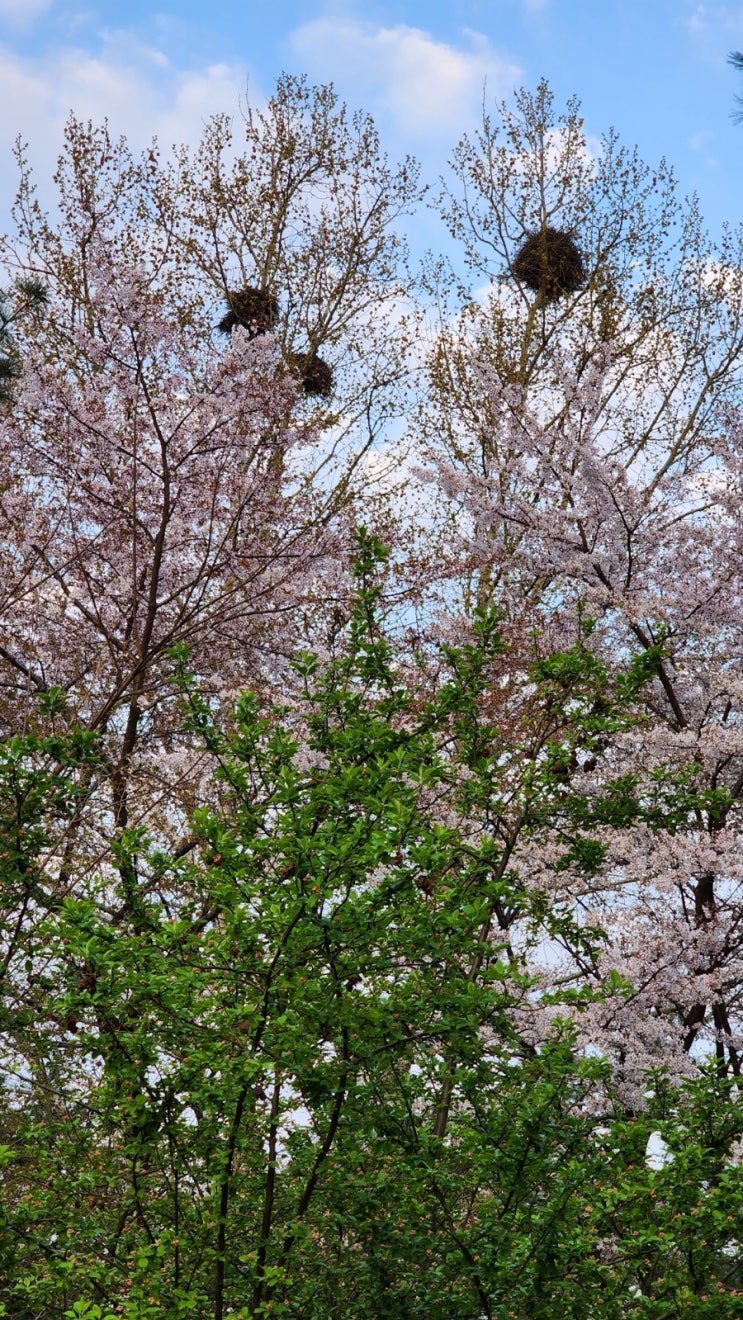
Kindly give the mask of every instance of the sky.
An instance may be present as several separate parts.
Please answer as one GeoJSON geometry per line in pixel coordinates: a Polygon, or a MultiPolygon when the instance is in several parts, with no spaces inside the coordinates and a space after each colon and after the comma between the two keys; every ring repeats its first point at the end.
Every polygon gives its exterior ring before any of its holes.
{"type": "Polygon", "coordinates": [[[177,141],[196,141],[205,118],[217,111],[236,114],[248,91],[254,104],[269,94],[279,72],[306,73],[313,82],[332,82],[349,105],[373,112],[389,155],[416,154],[428,177],[436,178],[461,133],[475,128],[483,103],[510,98],[518,85],[532,88],[545,76],[561,105],[573,94],[582,102],[588,136],[596,139],[611,126],[651,164],[664,155],[674,166],[683,193],[698,192],[703,214],[714,234],[726,220],[743,221],[743,128],[732,119],[736,93],[743,95],[743,78],[726,63],[730,50],[743,49],[743,5],[677,0],[371,0],[170,0],[99,4],[62,0],[0,0],[0,219],[3,223],[15,190],[16,172],[11,146],[20,133],[45,193],[67,113],[98,121],[107,115],[114,130],[143,146],[155,132],[164,148],[177,141]]]}

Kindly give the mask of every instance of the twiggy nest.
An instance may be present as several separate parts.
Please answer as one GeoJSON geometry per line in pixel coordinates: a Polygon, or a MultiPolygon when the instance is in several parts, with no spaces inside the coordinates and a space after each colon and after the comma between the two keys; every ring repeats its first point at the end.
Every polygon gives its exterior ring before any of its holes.
{"type": "Polygon", "coordinates": [[[331,367],[314,352],[292,352],[287,353],[287,366],[301,377],[303,392],[307,395],[328,397],[332,392],[333,386],[333,373],[331,367]]]}
{"type": "Polygon", "coordinates": [[[276,322],[279,312],[278,300],[274,295],[255,287],[246,287],[241,290],[229,291],[227,296],[228,310],[218,324],[218,329],[225,333],[231,333],[235,326],[239,325],[246,329],[251,338],[257,337],[269,331],[276,322]]]}
{"type": "Polygon", "coordinates": [[[575,292],[585,283],[586,275],[582,255],[570,232],[548,227],[529,235],[513,261],[513,273],[517,279],[535,292],[540,292],[546,301],[555,301],[565,294],[575,292]]]}

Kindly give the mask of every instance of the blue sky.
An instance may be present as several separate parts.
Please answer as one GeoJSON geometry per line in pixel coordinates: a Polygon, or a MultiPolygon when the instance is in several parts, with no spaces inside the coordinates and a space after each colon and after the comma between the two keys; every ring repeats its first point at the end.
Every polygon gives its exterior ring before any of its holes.
{"type": "Polygon", "coordinates": [[[582,100],[588,133],[597,137],[611,125],[651,163],[663,154],[673,163],[684,192],[697,190],[707,222],[715,232],[724,219],[743,220],[743,130],[730,117],[736,90],[743,94],[743,80],[725,63],[730,49],[743,49],[743,5],[679,0],[434,0],[304,0],[244,0],[240,3],[171,0],[155,5],[144,2],[75,4],[62,0],[0,0],[0,81],[3,111],[0,127],[0,183],[5,211],[16,179],[9,148],[18,132],[30,142],[30,156],[42,174],[49,173],[67,111],[98,119],[108,114],[114,128],[141,144],[156,130],[164,145],[179,139],[195,140],[204,119],[215,110],[234,112],[249,81],[252,100],[267,94],[281,69],[307,73],[315,81],[333,81],[346,100],[374,112],[391,155],[410,150],[421,157],[428,174],[436,175],[462,130],[475,126],[485,86],[488,99],[510,95],[515,85],[533,86],[545,75],[561,102],[574,93],[582,100]]]}

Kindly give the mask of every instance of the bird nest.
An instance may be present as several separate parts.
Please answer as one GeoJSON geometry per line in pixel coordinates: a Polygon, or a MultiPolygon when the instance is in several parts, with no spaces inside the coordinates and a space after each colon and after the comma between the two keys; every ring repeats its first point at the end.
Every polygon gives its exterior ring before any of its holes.
{"type": "Polygon", "coordinates": [[[228,310],[218,324],[218,330],[228,334],[238,325],[246,329],[251,338],[265,334],[274,326],[279,314],[278,300],[273,294],[258,288],[246,287],[241,290],[227,292],[228,310]]]}
{"type": "Polygon", "coordinates": [[[287,364],[291,370],[301,377],[303,392],[307,395],[328,397],[332,392],[333,386],[333,373],[331,367],[314,352],[292,352],[287,353],[287,364]]]}
{"type": "Polygon", "coordinates": [[[576,292],[587,280],[582,255],[571,232],[547,227],[530,235],[519,250],[513,262],[513,272],[518,281],[543,296],[546,301],[555,301],[565,294],[576,292]]]}

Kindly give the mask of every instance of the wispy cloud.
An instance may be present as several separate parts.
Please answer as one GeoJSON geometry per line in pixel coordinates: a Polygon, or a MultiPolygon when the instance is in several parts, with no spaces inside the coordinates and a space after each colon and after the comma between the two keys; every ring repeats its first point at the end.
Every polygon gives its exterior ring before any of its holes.
{"type": "Polygon", "coordinates": [[[690,150],[701,157],[705,166],[712,169],[718,168],[720,164],[719,160],[709,149],[716,136],[711,130],[701,130],[689,136],[687,141],[690,150]]]}
{"type": "Polygon", "coordinates": [[[699,3],[690,3],[688,15],[676,21],[686,28],[693,40],[703,47],[708,44],[715,49],[718,59],[725,59],[728,43],[743,40],[743,4],[732,5],[699,3]]]}
{"type": "Polygon", "coordinates": [[[697,4],[694,8],[692,12],[685,21],[688,30],[693,34],[698,34],[705,30],[708,26],[707,11],[705,4],[697,4]]]}
{"type": "Polygon", "coordinates": [[[402,24],[391,27],[374,26],[351,19],[323,17],[302,25],[291,34],[290,48],[313,78],[333,82],[350,101],[371,108],[380,119],[391,118],[394,127],[408,138],[457,134],[475,119],[486,84],[489,96],[507,95],[519,79],[520,70],[501,56],[484,35],[465,29],[460,47],[438,40],[424,30],[402,24]]]}
{"type": "Polygon", "coordinates": [[[53,0],[0,0],[0,25],[18,29],[29,28],[42,16],[50,10],[53,0]]]}
{"type": "Polygon", "coordinates": [[[20,55],[9,48],[0,46],[0,74],[5,110],[0,128],[0,188],[6,198],[14,194],[16,178],[11,149],[17,136],[29,142],[31,162],[42,177],[50,175],[61,141],[63,126],[71,111],[78,117],[100,122],[107,117],[115,134],[123,133],[137,146],[144,146],[155,133],[167,150],[173,142],[198,141],[205,120],[215,111],[235,112],[246,88],[247,70],[243,67],[221,63],[183,69],[174,66],[162,49],[133,42],[125,33],[106,33],[97,53],[69,46],[35,58],[20,55]]]}

